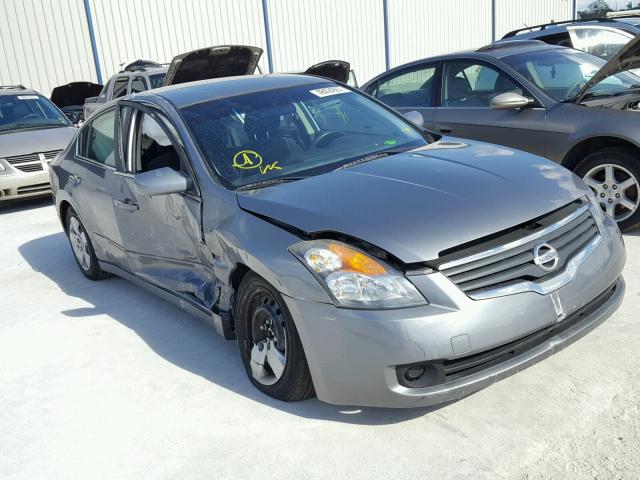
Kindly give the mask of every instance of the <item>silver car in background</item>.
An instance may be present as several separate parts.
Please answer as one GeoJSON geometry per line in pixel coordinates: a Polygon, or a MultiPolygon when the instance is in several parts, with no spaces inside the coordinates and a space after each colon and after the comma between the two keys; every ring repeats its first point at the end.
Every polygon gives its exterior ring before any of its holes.
{"type": "Polygon", "coordinates": [[[77,131],[62,112],[48,99],[36,92],[20,86],[0,87],[0,201],[51,194],[48,169],[49,164],[69,143],[77,131]]]}
{"type": "Polygon", "coordinates": [[[118,100],[86,121],[73,144],[51,165],[56,207],[82,274],[95,281],[112,273],[124,277],[211,322],[224,338],[236,338],[245,370],[253,384],[264,393],[287,402],[316,396],[329,403],[398,407],[429,405],[457,399],[545,358],[590,331],[610,315],[621,302],[625,287],[621,274],[626,256],[617,223],[603,213],[590,189],[570,171],[537,156],[481,142],[456,140],[429,134],[386,106],[340,83],[303,75],[266,75],[204,81],[152,90],[118,100]]]}

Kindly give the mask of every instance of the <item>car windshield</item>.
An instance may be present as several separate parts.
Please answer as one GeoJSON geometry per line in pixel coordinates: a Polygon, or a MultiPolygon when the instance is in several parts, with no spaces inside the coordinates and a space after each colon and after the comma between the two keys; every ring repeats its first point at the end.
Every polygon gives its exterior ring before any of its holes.
{"type": "Polygon", "coordinates": [[[181,109],[182,115],[206,159],[229,187],[236,188],[255,183],[266,183],[321,174],[345,165],[423,146],[428,143],[423,133],[409,123],[363,95],[336,84],[323,82],[304,86],[267,91],[208,101],[187,106],[181,109]]]}
{"type": "Polygon", "coordinates": [[[23,129],[47,127],[68,126],[70,121],[46,98],[36,94],[28,94],[7,95],[0,95],[0,132],[23,129]]]}
{"type": "Polygon", "coordinates": [[[159,73],[157,74],[149,75],[150,87],[152,89],[162,87],[166,74],[167,73],[159,73]]]}
{"type": "MultiPolygon", "coordinates": [[[[586,82],[604,66],[605,61],[587,53],[569,49],[556,49],[518,54],[502,59],[509,65],[537,86],[552,98],[558,101],[563,101],[571,99],[578,95],[586,82]]],[[[594,96],[610,96],[640,85],[640,78],[631,72],[625,72],[610,76],[589,88],[587,94],[594,96]]]]}

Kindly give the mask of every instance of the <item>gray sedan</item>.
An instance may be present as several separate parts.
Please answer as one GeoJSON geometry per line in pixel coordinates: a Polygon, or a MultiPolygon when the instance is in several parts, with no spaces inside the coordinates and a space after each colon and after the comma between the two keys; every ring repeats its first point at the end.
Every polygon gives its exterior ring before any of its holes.
{"type": "Polygon", "coordinates": [[[572,170],[587,182],[597,196],[603,209],[618,222],[622,230],[628,230],[640,224],[640,119],[640,78],[625,70],[636,69],[640,66],[640,35],[624,47],[607,62],[587,53],[531,40],[504,41],[472,51],[457,53],[421,60],[397,67],[376,77],[363,86],[364,91],[402,112],[417,110],[423,115],[425,129],[458,137],[481,140],[516,148],[546,157],[572,170]]]}
{"type": "Polygon", "coordinates": [[[594,328],[618,307],[625,289],[621,273],[626,255],[616,222],[604,215],[590,189],[570,171],[539,157],[486,143],[439,138],[419,128],[394,111],[343,84],[304,75],[268,75],[199,82],[158,89],[123,98],[99,112],[84,125],[72,145],[52,165],[51,176],[56,206],[81,272],[94,281],[115,274],[135,282],[212,323],[220,335],[237,341],[246,372],[257,389],[286,402],[316,396],[329,403],[405,407],[435,404],[459,398],[545,358],[594,328]]]}

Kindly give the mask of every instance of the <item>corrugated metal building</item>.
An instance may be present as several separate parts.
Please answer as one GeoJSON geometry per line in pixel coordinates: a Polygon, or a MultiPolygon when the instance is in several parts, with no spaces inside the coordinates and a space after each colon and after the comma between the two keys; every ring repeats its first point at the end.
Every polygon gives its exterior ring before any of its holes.
{"type": "Polygon", "coordinates": [[[441,53],[484,45],[515,27],[571,18],[575,15],[575,0],[135,0],[0,0],[0,84],[25,84],[48,95],[54,86],[74,81],[85,80],[102,82],[118,70],[123,62],[139,58],[168,62],[174,55],[200,47],[233,43],[261,46],[265,51],[261,64],[262,71],[296,71],[326,59],[343,59],[351,62],[361,83],[387,68],[415,59],[441,53]]]}

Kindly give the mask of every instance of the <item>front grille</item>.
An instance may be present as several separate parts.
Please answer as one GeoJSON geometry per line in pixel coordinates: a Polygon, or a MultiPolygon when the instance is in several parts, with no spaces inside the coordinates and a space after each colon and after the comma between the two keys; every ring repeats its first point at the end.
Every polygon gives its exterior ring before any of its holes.
{"type": "Polygon", "coordinates": [[[43,171],[42,159],[49,161],[53,160],[62,150],[53,150],[44,152],[13,156],[9,157],[4,157],[6,161],[17,169],[24,172],[28,173],[40,171],[43,171]]]}
{"type": "Polygon", "coordinates": [[[523,282],[538,282],[561,272],[570,260],[600,236],[599,230],[586,202],[580,201],[568,205],[515,229],[487,240],[475,243],[458,251],[452,252],[440,258],[439,270],[464,292],[471,296],[523,282]],[[553,271],[545,270],[534,262],[534,247],[542,243],[550,245],[558,252],[558,261],[553,271]]]}

